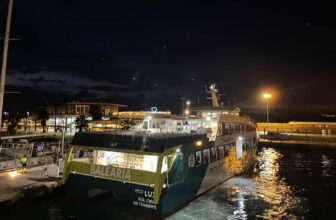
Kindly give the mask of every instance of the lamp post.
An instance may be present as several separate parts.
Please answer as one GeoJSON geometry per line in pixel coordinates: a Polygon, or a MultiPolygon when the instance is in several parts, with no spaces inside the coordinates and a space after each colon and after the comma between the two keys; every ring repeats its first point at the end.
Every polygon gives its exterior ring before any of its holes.
{"type": "Polygon", "coordinates": [[[187,100],[185,104],[186,104],[185,110],[184,113],[186,117],[188,117],[190,113],[190,107],[191,103],[190,100],[187,100]]]}
{"type": "Polygon", "coordinates": [[[268,107],[269,109],[268,104],[268,100],[273,96],[269,93],[264,93],[263,96],[266,100],[266,104],[267,118],[267,125],[268,127],[269,119],[269,112],[268,107]]]}

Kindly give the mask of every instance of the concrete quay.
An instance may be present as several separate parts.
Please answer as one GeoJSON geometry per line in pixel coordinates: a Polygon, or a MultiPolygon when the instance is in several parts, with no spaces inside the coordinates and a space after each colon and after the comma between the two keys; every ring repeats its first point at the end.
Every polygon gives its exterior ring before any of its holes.
{"type": "Polygon", "coordinates": [[[316,148],[327,148],[336,149],[336,142],[315,141],[299,140],[284,140],[266,139],[259,139],[259,146],[272,146],[270,145],[275,144],[278,146],[291,146],[295,145],[300,146],[306,146],[316,148]]]}
{"type": "Polygon", "coordinates": [[[43,166],[37,166],[39,167],[28,168],[26,173],[21,173],[20,169],[13,170],[9,171],[5,171],[0,173],[0,203],[10,202],[14,202],[24,197],[37,197],[49,192],[56,188],[60,186],[61,182],[61,177],[47,177],[45,171],[42,170],[43,166]]]}

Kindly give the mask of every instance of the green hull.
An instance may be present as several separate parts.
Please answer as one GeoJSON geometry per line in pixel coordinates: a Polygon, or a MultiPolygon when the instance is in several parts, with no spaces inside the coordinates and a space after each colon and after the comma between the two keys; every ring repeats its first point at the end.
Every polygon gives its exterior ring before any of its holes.
{"type": "MultiPolygon", "coordinates": [[[[187,157],[175,158],[174,162],[171,167],[168,175],[164,177],[164,183],[170,182],[169,186],[162,187],[159,199],[156,204],[154,200],[154,187],[147,186],[142,184],[132,183],[125,181],[117,180],[91,175],[71,172],[66,179],[69,197],[87,197],[92,192],[99,190],[103,192],[109,192],[113,194],[118,201],[125,204],[126,207],[130,206],[137,210],[142,210],[145,212],[149,212],[155,215],[166,216],[176,211],[195,199],[199,196],[215,187],[234,175],[245,170],[251,166],[254,160],[254,147],[250,147],[250,149],[244,150],[245,157],[240,159],[235,159],[237,154],[233,151],[221,159],[208,164],[202,164],[196,167],[191,168],[187,157]],[[236,161],[237,168],[234,166],[236,161]]],[[[183,155],[188,155],[193,153],[185,150],[183,155]]]]}

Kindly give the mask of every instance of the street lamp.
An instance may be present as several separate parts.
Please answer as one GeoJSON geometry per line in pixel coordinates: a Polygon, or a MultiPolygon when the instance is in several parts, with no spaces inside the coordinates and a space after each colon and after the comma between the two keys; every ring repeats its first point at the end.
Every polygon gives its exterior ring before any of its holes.
{"type": "Polygon", "coordinates": [[[185,103],[185,107],[184,112],[185,116],[187,116],[188,117],[190,113],[190,109],[191,101],[189,100],[188,99],[185,103]]]}
{"type": "Polygon", "coordinates": [[[273,96],[269,93],[264,93],[263,96],[266,100],[266,104],[267,116],[267,125],[268,127],[269,119],[269,115],[268,104],[268,100],[273,96]]]}

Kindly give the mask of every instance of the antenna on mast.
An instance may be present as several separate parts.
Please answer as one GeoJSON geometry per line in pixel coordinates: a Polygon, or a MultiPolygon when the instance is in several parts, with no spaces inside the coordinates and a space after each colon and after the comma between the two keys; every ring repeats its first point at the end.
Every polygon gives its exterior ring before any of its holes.
{"type": "Polygon", "coordinates": [[[217,95],[218,91],[216,88],[216,84],[214,83],[210,85],[210,91],[209,89],[208,91],[206,87],[206,93],[211,94],[211,97],[207,97],[207,99],[211,99],[212,101],[213,107],[220,107],[219,96],[217,95]]]}

